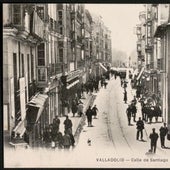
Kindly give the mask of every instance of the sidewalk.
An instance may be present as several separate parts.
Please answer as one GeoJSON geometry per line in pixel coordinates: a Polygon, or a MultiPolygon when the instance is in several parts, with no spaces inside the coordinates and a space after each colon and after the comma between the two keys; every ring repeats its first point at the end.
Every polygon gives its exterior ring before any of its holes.
{"type": "MultiPolygon", "coordinates": [[[[72,112],[68,113],[69,118],[72,122],[73,126],[72,128],[73,134],[74,136],[78,128],[82,122],[83,119],[84,121],[85,113],[85,112],[87,109],[93,96],[93,93],[92,95],[88,94],[85,93],[85,98],[83,99],[82,97],[81,101],[83,102],[84,106],[83,110],[84,114],[83,113],[82,117],[79,117],[77,114],[77,112],[74,118],[72,112]]],[[[64,115],[63,117],[59,117],[60,121],[60,133],[61,131],[63,135],[64,133],[64,124],[63,124],[65,119],[66,119],[64,115]]]]}
{"type": "MultiPolygon", "coordinates": [[[[155,118],[152,119],[152,123],[151,124],[149,123],[145,123],[144,121],[145,125],[145,130],[144,132],[146,133],[144,133],[146,137],[148,142],[150,142],[149,136],[151,132],[152,134],[152,129],[155,128],[155,129],[158,134],[159,135],[159,130],[161,126],[163,126],[162,117],[158,117],[158,122],[155,122],[155,118]]],[[[158,150],[164,151],[166,153],[170,151],[169,148],[170,150],[170,140],[167,140],[167,138],[165,138],[165,146],[169,147],[167,149],[163,149],[159,146],[161,146],[160,142],[160,138],[159,136],[158,140],[157,146],[158,150]]],[[[134,95],[136,95],[136,90],[131,88],[130,84],[129,83],[127,88],[129,89],[126,91],[130,92],[128,94],[129,98],[129,102],[128,103],[133,99],[134,95]]],[[[136,117],[137,119],[135,120],[138,120],[138,117],[142,117],[141,109],[141,105],[138,101],[137,104],[137,113],[136,117]]]]}

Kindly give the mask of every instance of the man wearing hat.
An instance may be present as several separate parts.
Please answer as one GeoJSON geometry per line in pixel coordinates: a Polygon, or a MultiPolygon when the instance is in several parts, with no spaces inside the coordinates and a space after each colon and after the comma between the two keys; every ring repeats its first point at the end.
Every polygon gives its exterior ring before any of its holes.
{"type": "Polygon", "coordinates": [[[158,135],[155,131],[155,128],[153,128],[152,131],[154,131],[150,134],[149,138],[151,139],[151,152],[152,152],[156,153],[157,141],[159,136],[158,135]]]}
{"type": "Polygon", "coordinates": [[[126,112],[128,120],[128,124],[130,127],[131,123],[131,119],[132,113],[132,108],[130,104],[129,104],[127,109],[126,112]]]}
{"type": "Polygon", "coordinates": [[[161,145],[162,148],[165,148],[165,138],[168,132],[168,129],[165,122],[163,127],[162,125],[160,129],[159,128],[160,133],[160,137],[161,145]]]}
{"type": "Polygon", "coordinates": [[[143,135],[144,123],[141,119],[141,117],[139,117],[139,119],[136,124],[137,128],[137,132],[136,139],[139,140],[139,133],[140,135],[141,140],[143,140],[143,135]]]}

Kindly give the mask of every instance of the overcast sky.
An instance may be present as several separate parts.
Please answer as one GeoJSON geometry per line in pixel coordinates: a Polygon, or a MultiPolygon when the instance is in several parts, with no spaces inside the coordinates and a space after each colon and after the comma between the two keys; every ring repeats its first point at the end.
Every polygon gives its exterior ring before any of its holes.
{"type": "Polygon", "coordinates": [[[113,48],[117,48],[116,49],[125,51],[128,56],[136,47],[136,41],[137,39],[135,34],[134,33],[134,28],[139,22],[139,12],[144,10],[144,5],[142,4],[85,4],[85,8],[89,10],[91,12],[99,15],[102,16],[104,22],[107,27],[111,30],[112,34],[112,44],[113,48]]]}

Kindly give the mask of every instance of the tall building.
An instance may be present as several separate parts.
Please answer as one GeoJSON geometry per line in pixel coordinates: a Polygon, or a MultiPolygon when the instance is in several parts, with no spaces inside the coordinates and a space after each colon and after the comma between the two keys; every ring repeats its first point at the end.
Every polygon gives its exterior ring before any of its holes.
{"type": "Polygon", "coordinates": [[[25,134],[29,139],[28,144],[34,147],[40,143],[45,129],[52,123],[55,116],[65,116],[70,112],[73,99],[81,99],[82,85],[92,78],[103,75],[107,70],[103,64],[108,63],[111,57],[111,40],[110,36],[111,32],[105,26],[100,16],[95,21],[89,11],[85,9],[85,4],[39,4],[41,3],[23,4],[16,3],[14,4],[3,4],[3,106],[4,128],[5,134],[9,136],[10,140],[14,142],[17,134],[23,141],[25,134]]]}
{"type": "MultiPolygon", "coordinates": [[[[46,110],[48,110],[48,106],[46,105],[47,95],[37,93],[38,84],[37,78],[38,76],[36,70],[37,57],[37,53],[38,45],[47,40],[45,34],[45,25],[44,21],[40,18],[36,10],[35,5],[27,4],[3,4],[3,68],[3,91],[4,125],[4,129],[8,135],[12,138],[16,136],[16,133],[19,133],[21,137],[26,129],[32,130],[33,126],[29,127],[30,123],[27,117],[33,116],[37,116],[39,108],[43,114],[46,110]],[[35,112],[29,113],[32,105],[29,103],[33,98],[37,101],[31,103],[34,104],[35,112]],[[37,102],[41,97],[41,103],[38,104],[37,102]]],[[[38,119],[34,118],[31,123],[36,123],[38,119]]],[[[45,123],[45,116],[44,121],[45,123]]],[[[40,125],[43,126],[43,124],[40,125]]]]}
{"type": "Polygon", "coordinates": [[[159,87],[160,89],[160,93],[162,105],[162,107],[164,122],[168,123],[169,130],[170,128],[170,116],[169,112],[170,108],[170,89],[168,88],[170,83],[170,59],[170,26],[169,28],[170,20],[170,5],[168,4],[158,4],[160,5],[155,5],[157,10],[157,20],[155,28],[155,36],[160,42],[160,44],[158,46],[158,51],[160,52],[158,60],[158,71],[160,75],[160,83],[159,87]]]}
{"type": "MultiPolygon", "coordinates": [[[[136,35],[138,35],[137,49],[138,55],[138,68],[140,68],[140,73],[138,77],[139,83],[143,82],[142,86],[145,86],[149,93],[153,101],[161,107],[162,113],[163,122],[167,122],[170,129],[170,116],[169,111],[170,105],[169,101],[170,97],[170,92],[168,87],[169,79],[169,57],[169,46],[170,48],[169,41],[169,35],[170,8],[169,4],[146,4],[144,13],[146,14],[145,21],[138,25],[137,27],[140,33],[136,35]],[[143,27],[145,27],[145,34],[144,38],[145,46],[145,50],[144,52],[141,44],[143,36],[141,32],[140,32],[143,27]],[[142,65],[139,61],[139,58],[144,58],[142,65]]],[[[141,16],[141,13],[138,15],[141,16]]]]}

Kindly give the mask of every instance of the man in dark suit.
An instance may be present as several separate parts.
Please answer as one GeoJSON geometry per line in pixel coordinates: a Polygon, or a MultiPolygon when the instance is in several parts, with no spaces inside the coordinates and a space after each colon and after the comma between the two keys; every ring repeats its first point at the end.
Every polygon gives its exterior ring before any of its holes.
{"type": "Polygon", "coordinates": [[[165,148],[165,138],[168,132],[168,128],[166,127],[166,123],[164,123],[164,128],[163,126],[159,129],[160,133],[160,137],[161,145],[162,148],[165,148]]]}
{"type": "Polygon", "coordinates": [[[151,140],[151,152],[152,152],[156,153],[157,141],[159,136],[158,135],[155,131],[155,128],[152,129],[153,133],[151,133],[149,137],[151,140]]]}
{"type": "Polygon", "coordinates": [[[144,123],[141,119],[141,117],[139,117],[139,119],[136,124],[137,126],[137,134],[136,138],[138,141],[139,137],[139,132],[141,135],[141,140],[143,140],[143,135],[144,123]]]}

